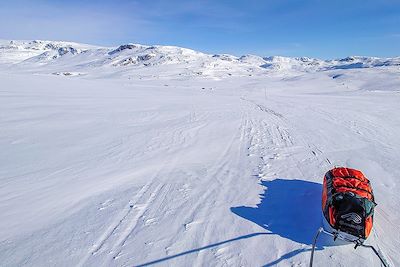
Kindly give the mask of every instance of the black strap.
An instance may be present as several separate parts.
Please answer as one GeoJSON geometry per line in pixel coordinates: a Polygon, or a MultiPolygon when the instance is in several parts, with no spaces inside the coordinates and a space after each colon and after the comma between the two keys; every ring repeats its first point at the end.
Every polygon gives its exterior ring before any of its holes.
{"type": "Polygon", "coordinates": [[[372,191],[369,191],[361,188],[349,186],[339,185],[341,186],[334,187],[335,189],[340,188],[350,188],[363,191],[369,193],[372,197],[373,199],[373,195],[372,191]]]}
{"type": "Polygon", "coordinates": [[[366,179],[366,182],[365,180],[361,180],[360,178],[353,176],[333,176],[333,179],[337,178],[350,179],[355,179],[360,181],[364,183],[368,183],[369,185],[370,181],[366,179]]]}

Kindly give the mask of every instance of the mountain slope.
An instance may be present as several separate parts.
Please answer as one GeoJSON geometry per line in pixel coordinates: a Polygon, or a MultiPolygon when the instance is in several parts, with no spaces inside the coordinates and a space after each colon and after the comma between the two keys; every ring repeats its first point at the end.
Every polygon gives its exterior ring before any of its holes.
{"type": "Polygon", "coordinates": [[[252,55],[237,57],[230,55],[210,55],[184,48],[169,46],[147,46],[135,44],[127,44],[114,48],[106,48],[67,42],[37,41],[2,41],[0,48],[0,63],[7,64],[12,64],[12,68],[21,71],[27,71],[45,73],[71,73],[79,69],[79,74],[96,76],[99,68],[103,77],[105,72],[110,76],[121,76],[126,77],[133,74],[145,78],[155,79],[154,73],[158,73],[158,78],[180,78],[184,79],[196,77],[221,78],[232,76],[251,76],[255,75],[299,73],[324,71],[334,69],[354,69],[361,68],[394,67],[400,66],[400,57],[384,59],[367,57],[352,57],[336,60],[321,60],[304,57],[298,58],[292,58],[276,56],[264,58],[252,55]]]}

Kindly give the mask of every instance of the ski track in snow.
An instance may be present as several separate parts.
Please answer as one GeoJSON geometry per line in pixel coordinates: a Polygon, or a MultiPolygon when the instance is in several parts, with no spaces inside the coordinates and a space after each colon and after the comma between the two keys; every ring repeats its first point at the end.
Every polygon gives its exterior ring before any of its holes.
{"type": "MultiPolygon", "coordinates": [[[[398,67],[315,71],[311,73],[285,69],[273,72],[242,65],[236,69],[230,63],[183,50],[187,57],[208,58],[204,62],[187,67],[158,64],[124,70],[122,66],[104,65],[97,61],[77,68],[72,59],[62,57],[50,65],[43,64],[35,73],[35,62],[14,66],[0,75],[0,149],[0,211],[3,215],[0,225],[0,266],[304,266],[308,266],[310,244],[320,219],[319,213],[308,209],[319,209],[320,196],[319,189],[324,173],[334,166],[347,166],[361,169],[371,179],[377,201],[373,234],[367,241],[381,250],[391,261],[393,266],[400,265],[400,223],[398,187],[400,149],[399,92],[398,67]],[[191,67],[203,73],[193,74],[191,67]]],[[[379,266],[379,262],[370,251],[361,249],[354,250],[352,245],[333,245],[326,238],[315,254],[315,266],[379,266]]],[[[75,57],[85,61],[105,52],[95,50],[75,57]]]]}
{"type": "MultiPolygon", "coordinates": [[[[152,193],[148,201],[144,204],[138,204],[138,202],[149,189],[151,185],[151,181],[142,187],[142,188],[122,211],[120,215],[116,219],[97,241],[93,245],[92,249],[89,251],[88,256],[83,258],[82,262],[77,265],[84,266],[91,255],[95,256],[103,246],[106,246],[106,242],[113,242],[109,239],[114,235],[116,236],[121,235],[120,239],[126,239],[136,224],[138,219],[143,213],[144,209],[151,203],[154,198],[156,193],[160,190],[160,186],[156,188],[155,193],[152,193]],[[125,230],[118,230],[123,233],[117,233],[118,229],[128,222],[126,221],[132,221],[133,223],[125,228],[125,230]]],[[[113,248],[121,245],[121,241],[117,240],[115,244],[111,249],[113,252],[113,248]]]]}

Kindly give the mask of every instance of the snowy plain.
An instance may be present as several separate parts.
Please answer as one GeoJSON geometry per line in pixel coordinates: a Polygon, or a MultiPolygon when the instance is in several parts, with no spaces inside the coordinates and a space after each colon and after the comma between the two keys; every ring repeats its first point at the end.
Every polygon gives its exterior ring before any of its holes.
{"type": "MultiPolygon", "coordinates": [[[[63,42],[37,41],[0,41],[0,266],[308,266],[312,239],[321,222],[321,192],[323,175],[334,166],[358,167],[371,180],[377,203],[373,233],[367,241],[382,250],[394,266],[400,266],[400,168],[400,58],[385,59],[361,57],[352,57],[336,60],[323,60],[304,58],[210,55],[178,47],[127,45],[110,48],[63,42]]],[[[315,266],[381,266],[372,251],[362,248],[354,250],[351,244],[336,244],[327,238],[319,242],[315,257],[315,266]]]]}

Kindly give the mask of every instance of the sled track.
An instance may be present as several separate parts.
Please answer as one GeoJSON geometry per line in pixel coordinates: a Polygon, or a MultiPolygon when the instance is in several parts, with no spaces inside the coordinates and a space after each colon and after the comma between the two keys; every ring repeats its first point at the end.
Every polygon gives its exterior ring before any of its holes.
{"type": "Polygon", "coordinates": [[[133,213],[136,208],[135,204],[130,204],[133,203],[137,203],[138,200],[142,197],[143,197],[144,193],[147,192],[151,184],[150,182],[143,186],[142,188],[135,197],[121,212],[121,213],[105,232],[103,234],[99,239],[99,240],[95,242],[92,248],[89,252],[90,255],[94,255],[102,248],[105,243],[115,232],[120,226],[120,225],[124,223],[128,216],[132,213],[133,213]]]}
{"type": "MultiPolygon", "coordinates": [[[[234,185],[234,174],[233,176],[231,165],[238,166],[241,156],[244,155],[243,150],[244,152],[245,141],[244,137],[245,133],[245,128],[244,126],[246,122],[242,113],[241,123],[239,129],[241,134],[235,134],[232,139],[224,154],[225,155],[232,155],[232,151],[235,147],[234,145],[236,140],[239,138],[239,143],[238,141],[239,148],[238,152],[235,156],[230,162],[226,162],[218,168],[215,173],[215,177],[222,183],[234,185]],[[223,179],[220,178],[223,177],[223,179]]],[[[204,207],[200,212],[206,216],[207,209],[209,209],[223,199],[223,197],[227,196],[232,188],[227,186],[222,186],[222,188],[217,188],[218,191],[216,196],[212,203],[210,203],[208,207],[204,207]]],[[[207,224],[205,228],[203,241],[200,247],[204,247],[210,243],[212,238],[214,226],[218,224],[212,220],[207,224]]],[[[194,266],[205,266],[205,259],[207,252],[206,250],[201,250],[198,254],[194,266]]],[[[223,158],[227,158],[224,155],[223,158]]]]}
{"type": "Polygon", "coordinates": [[[118,256],[124,244],[135,228],[139,220],[143,215],[151,204],[156,198],[160,191],[166,187],[161,184],[154,186],[154,182],[149,182],[144,185],[131,201],[126,206],[120,213],[119,215],[93,245],[85,257],[81,261],[77,266],[85,266],[87,262],[90,262],[91,257],[96,257],[106,253],[110,254],[114,259],[118,256]]]}
{"type": "Polygon", "coordinates": [[[142,204],[137,204],[132,207],[133,210],[134,208],[137,212],[133,215],[131,220],[129,220],[128,224],[114,245],[111,250],[112,253],[113,251],[113,259],[116,259],[119,255],[127,239],[130,237],[138,222],[140,217],[146,212],[149,206],[153,203],[157,196],[164,187],[165,189],[165,185],[158,185],[155,190],[151,193],[150,197],[142,204]]]}

